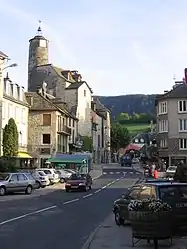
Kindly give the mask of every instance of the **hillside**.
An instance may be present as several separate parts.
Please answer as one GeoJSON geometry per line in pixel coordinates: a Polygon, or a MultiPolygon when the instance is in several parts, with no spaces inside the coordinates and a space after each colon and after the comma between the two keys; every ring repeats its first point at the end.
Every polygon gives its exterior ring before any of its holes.
{"type": "Polygon", "coordinates": [[[155,100],[156,94],[149,95],[137,94],[133,94],[135,95],[131,95],[111,96],[99,96],[101,103],[105,105],[111,112],[113,118],[117,117],[120,113],[125,112],[129,114],[131,116],[133,112],[138,113],[146,113],[150,114],[154,116],[155,114],[155,100]]]}

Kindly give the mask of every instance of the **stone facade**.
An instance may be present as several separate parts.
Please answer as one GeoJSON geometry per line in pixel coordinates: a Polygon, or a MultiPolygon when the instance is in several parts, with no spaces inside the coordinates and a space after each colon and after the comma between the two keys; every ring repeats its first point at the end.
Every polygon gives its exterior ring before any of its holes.
{"type": "Polygon", "coordinates": [[[29,126],[28,145],[29,151],[34,158],[36,158],[37,166],[43,165],[46,159],[59,153],[69,153],[69,144],[72,144],[74,142],[77,131],[77,124],[78,120],[73,116],[56,101],[51,95],[45,95],[43,91],[39,91],[38,93],[28,92],[27,95],[27,100],[31,107],[29,113],[29,126]],[[48,116],[47,123],[44,121],[48,116]]]}

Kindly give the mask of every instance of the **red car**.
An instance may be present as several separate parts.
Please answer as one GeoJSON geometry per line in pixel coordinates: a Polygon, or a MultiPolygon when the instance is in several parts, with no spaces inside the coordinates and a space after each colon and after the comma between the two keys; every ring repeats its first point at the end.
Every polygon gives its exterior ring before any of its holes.
{"type": "Polygon", "coordinates": [[[68,192],[72,190],[79,190],[86,191],[91,190],[92,183],[92,179],[90,175],[88,174],[72,174],[70,178],[67,181],[65,185],[66,192],[68,192]]]}

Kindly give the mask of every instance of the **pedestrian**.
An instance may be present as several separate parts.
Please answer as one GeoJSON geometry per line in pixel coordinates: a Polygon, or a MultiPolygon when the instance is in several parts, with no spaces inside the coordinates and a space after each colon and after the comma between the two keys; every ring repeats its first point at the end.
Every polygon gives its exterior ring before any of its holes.
{"type": "Polygon", "coordinates": [[[154,170],[154,178],[157,179],[158,179],[158,172],[156,168],[154,170]]]}

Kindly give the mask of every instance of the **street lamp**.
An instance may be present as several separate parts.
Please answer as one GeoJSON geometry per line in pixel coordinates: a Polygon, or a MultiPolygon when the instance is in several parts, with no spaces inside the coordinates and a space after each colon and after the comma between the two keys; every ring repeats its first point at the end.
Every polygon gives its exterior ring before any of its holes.
{"type": "Polygon", "coordinates": [[[14,64],[11,64],[3,68],[2,71],[8,68],[15,67],[19,66],[18,65],[17,63],[12,63],[14,64]]]}

